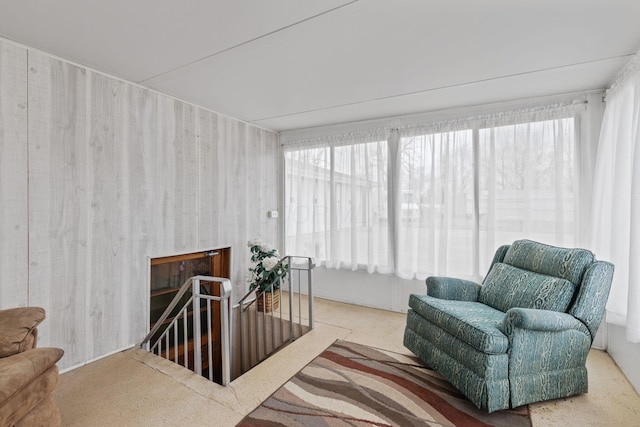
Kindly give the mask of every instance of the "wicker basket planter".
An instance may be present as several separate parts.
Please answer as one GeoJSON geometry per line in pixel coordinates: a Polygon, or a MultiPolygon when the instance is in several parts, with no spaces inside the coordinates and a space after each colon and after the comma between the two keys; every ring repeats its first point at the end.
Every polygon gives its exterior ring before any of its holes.
{"type": "Polygon", "coordinates": [[[267,313],[271,312],[279,307],[280,297],[280,289],[276,289],[272,293],[268,291],[262,295],[257,297],[257,309],[258,311],[267,313]]]}

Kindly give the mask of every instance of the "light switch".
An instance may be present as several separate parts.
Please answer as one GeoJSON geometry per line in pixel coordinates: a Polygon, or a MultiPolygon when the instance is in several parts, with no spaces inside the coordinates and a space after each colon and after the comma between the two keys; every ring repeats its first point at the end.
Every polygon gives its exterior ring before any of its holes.
{"type": "Polygon", "coordinates": [[[278,211],[276,210],[271,210],[273,211],[268,211],[268,217],[271,218],[277,218],[278,216],[278,211]]]}

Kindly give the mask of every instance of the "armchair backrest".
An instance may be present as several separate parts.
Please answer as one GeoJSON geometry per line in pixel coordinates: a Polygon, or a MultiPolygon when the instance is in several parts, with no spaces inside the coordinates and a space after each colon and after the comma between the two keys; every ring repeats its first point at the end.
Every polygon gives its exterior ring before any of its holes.
{"type": "Polygon", "coordinates": [[[588,267],[595,259],[594,254],[586,249],[556,247],[528,240],[520,240],[513,243],[506,252],[502,263],[511,265],[518,268],[550,276],[561,278],[569,281],[576,287],[580,286],[582,278],[588,267]]]}
{"type": "Polygon", "coordinates": [[[496,252],[489,272],[483,283],[479,296],[480,301],[504,311],[512,307],[539,308],[570,313],[584,323],[591,333],[593,339],[604,314],[613,274],[613,265],[607,262],[596,260],[593,253],[585,249],[556,247],[528,240],[519,240],[510,245],[501,246],[496,252]]]}
{"type": "Polygon", "coordinates": [[[45,312],[43,308],[37,307],[20,307],[15,308],[0,310],[0,358],[10,356],[34,348],[37,344],[37,326],[45,319],[45,312]]]}

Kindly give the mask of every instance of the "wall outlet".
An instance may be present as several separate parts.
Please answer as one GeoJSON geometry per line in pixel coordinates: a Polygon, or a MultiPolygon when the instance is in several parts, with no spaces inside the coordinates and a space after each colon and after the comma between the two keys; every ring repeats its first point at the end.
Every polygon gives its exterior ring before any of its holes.
{"type": "Polygon", "coordinates": [[[273,211],[268,211],[268,217],[271,218],[277,218],[278,216],[278,211],[276,210],[271,210],[273,211]]]}

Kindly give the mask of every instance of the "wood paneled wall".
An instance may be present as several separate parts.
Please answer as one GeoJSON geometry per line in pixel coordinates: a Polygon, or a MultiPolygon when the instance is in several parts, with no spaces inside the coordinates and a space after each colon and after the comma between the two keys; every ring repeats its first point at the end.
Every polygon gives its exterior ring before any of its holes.
{"type": "Polygon", "coordinates": [[[25,306],[28,296],[28,246],[27,189],[28,185],[27,166],[27,98],[26,70],[27,58],[26,50],[9,44],[0,43],[0,303],[6,306],[25,306]]]}
{"type": "Polygon", "coordinates": [[[0,308],[38,304],[47,310],[47,318],[40,328],[40,345],[61,347],[66,351],[60,368],[75,366],[140,342],[148,328],[149,258],[230,245],[232,249],[232,278],[235,298],[245,293],[245,274],[248,264],[247,240],[256,236],[277,244],[278,221],[267,217],[267,211],[277,209],[279,179],[277,135],[215,113],[0,39],[0,308]]]}

